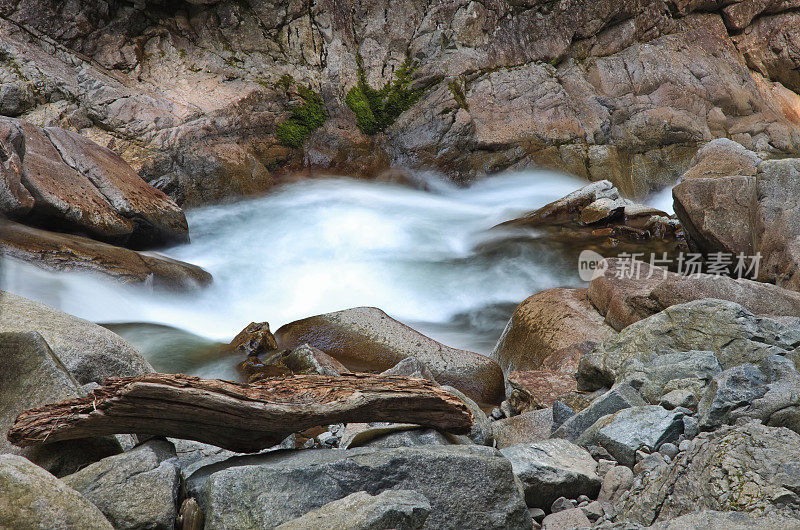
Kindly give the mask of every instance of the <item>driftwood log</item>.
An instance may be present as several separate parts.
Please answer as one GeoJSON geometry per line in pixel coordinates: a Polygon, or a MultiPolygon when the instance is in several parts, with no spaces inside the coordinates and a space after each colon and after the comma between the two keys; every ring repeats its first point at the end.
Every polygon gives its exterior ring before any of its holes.
{"type": "Polygon", "coordinates": [[[291,434],[314,426],[341,423],[379,421],[413,423],[461,434],[468,432],[473,421],[472,414],[461,400],[427,380],[390,376],[350,374],[340,376],[302,375],[264,380],[253,384],[241,384],[219,380],[207,380],[181,374],[152,374],[135,377],[105,379],[104,384],[85,397],[65,401],[22,412],[8,433],[8,441],[22,447],[66,440],[114,434],[144,434],[195,440],[238,452],[255,452],[277,444],[291,434]]]}

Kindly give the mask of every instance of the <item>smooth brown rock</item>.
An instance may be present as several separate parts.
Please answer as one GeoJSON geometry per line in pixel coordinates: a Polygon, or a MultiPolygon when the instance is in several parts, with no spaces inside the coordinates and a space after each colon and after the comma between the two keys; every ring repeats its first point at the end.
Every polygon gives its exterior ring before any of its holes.
{"type": "Polygon", "coordinates": [[[278,346],[274,336],[270,330],[269,324],[266,322],[257,323],[253,322],[247,326],[233,338],[228,347],[234,354],[246,356],[254,356],[278,349],[278,346]]]}
{"type": "Polygon", "coordinates": [[[577,384],[574,375],[544,370],[512,371],[507,378],[509,384],[512,389],[509,399],[513,408],[521,412],[552,407],[554,402],[562,395],[572,392],[577,391],[577,384]]]}
{"type": "Polygon", "coordinates": [[[691,167],[680,177],[684,180],[699,178],[712,178],[732,176],[754,176],[761,161],[757,154],[734,141],[724,138],[713,140],[702,147],[692,159],[691,167]]]}
{"type": "Polygon", "coordinates": [[[45,132],[65,162],[86,177],[102,194],[118,214],[133,222],[133,228],[128,244],[139,247],[150,247],[164,244],[188,241],[188,225],[182,210],[161,191],[147,184],[124,160],[111,150],[96,144],[90,140],[75,133],[55,127],[47,127],[45,132]]]}
{"type": "Polygon", "coordinates": [[[581,357],[586,354],[592,351],[598,343],[591,341],[586,341],[574,344],[556,351],[549,355],[542,363],[542,368],[546,370],[568,374],[574,374],[577,370],[578,365],[581,357]]]}
{"type": "Polygon", "coordinates": [[[192,289],[208,285],[212,280],[211,275],[200,267],[154,253],[139,252],[75,235],[56,233],[8,221],[0,221],[0,248],[4,254],[49,270],[99,273],[124,283],[145,283],[161,289],[178,290],[192,289]]]}
{"type": "Polygon", "coordinates": [[[638,262],[639,277],[627,277],[627,273],[631,270],[629,265],[622,265],[618,259],[606,259],[609,266],[605,274],[591,281],[588,291],[588,297],[609,325],[618,331],[642,319],[657,313],[673,305],[706,298],[715,298],[738,303],[755,314],[773,317],[780,316],[800,317],[800,294],[777,286],[745,279],[736,280],[729,277],[718,277],[706,274],[686,276],[670,272],[658,267],[651,267],[648,263],[638,262]]]}
{"type": "Polygon", "coordinates": [[[284,325],[274,333],[279,347],[289,349],[307,343],[321,350],[355,371],[381,371],[389,369],[407,357],[414,357],[427,366],[438,383],[455,387],[479,403],[499,403],[504,398],[504,383],[501,369],[492,359],[469,351],[455,349],[441,344],[393,319],[377,308],[361,307],[310,317],[284,325]]]}
{"type": "Polygon", "coordinates": [[[589,302],[586,289],[569,289],[557,288],[538,293],[526,299],[515,310],[493,352],[492,357],[497,360],[507,373],[517,370],[538,370],[548,357],[559,350],[587,341],[601,342],[614,334],[614,330],[604,322],[603,316],[596,311],[589,302]]]}

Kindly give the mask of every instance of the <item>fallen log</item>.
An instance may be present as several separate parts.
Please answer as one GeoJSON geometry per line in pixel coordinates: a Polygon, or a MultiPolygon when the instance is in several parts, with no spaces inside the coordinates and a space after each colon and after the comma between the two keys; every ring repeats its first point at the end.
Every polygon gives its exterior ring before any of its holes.
{"type": "Polygon", "coordinates": [[[208,380],[186,375],[152,373],[136,377],[110,378],[85,397],[65,401],[22,412],[8,433],[8,441],[20,447],[113,434],[143,434],[195,440],[238,452],[255,452],[279,443],[292,433],[320,425],[354,422],[396,422],[413,423],[459,434],[468,433],[473,420],[472,415],[463,402],[427,380],[392,376],[346,374],[341,376],[301,375],[263,380],[253,384],[242,384],[219,380],[208,380]]]}

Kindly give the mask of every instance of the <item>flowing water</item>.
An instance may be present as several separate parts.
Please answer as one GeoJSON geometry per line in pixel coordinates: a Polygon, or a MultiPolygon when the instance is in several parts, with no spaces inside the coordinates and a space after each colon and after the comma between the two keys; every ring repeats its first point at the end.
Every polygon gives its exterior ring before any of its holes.
{"type": "MultiPolygon", "coordinates": [[[[205,267],[215,278],[211,288],[186,294],[155,292],[144,286],[121,286],[94,276],[46,272],[21,263],[9,262],[2,268],[2,288],[43,302],[80,317],[107,324],[142,350],[157,369],[182,371],[207,376],[231,377],[230,368],[225,362],[214,361],[217,341],[226,342],[251,321],[269,321],[273,330],[295,319],[356,306],[377,306],[394,317],[451,346],[487,353],[493,346],[514,306],[532,293],[556,286],[580,285],[575,264],[542,245],[497,242],[498,234],[486,231],[498,223],[541,206],[585,185],[585,181],[546,171],[532,171],[485,178],[468,188],[458,188],[427,175],[427,192],[391,184],[341,179],[312,180],[288,185],[262,197],[187,211],[192,243],[161,251],[169,256],[205,267]]],[[[665,194],[654,197],[654,204],[663,208],[668,202],[665,194]]]]}

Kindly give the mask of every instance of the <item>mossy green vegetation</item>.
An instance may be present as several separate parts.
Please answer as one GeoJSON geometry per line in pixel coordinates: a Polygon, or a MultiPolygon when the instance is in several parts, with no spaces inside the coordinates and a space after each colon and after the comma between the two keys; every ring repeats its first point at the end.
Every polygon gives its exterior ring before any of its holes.
{"type": "Polygon", "coordinates": [[[358,83],[346,94],[345,101],[349,108],[355,113],[358,127],[366,134],[371,135],[388,128],[397,118],[401,114],[412,106],[419,100],[423,93],[423,89],[415,89],[411,87],[412,76],[418,67],[418,62],[407,58],[394,74],[393,79],[389,81],[380,89],[373,88],[367,82],[362,60],[359,55],[358,60],[358,83]]]}
{"type": "Polygon", "coordinates": [[[307,136],[314,130],[323,124],[327,118],[327,113],[322,98],[309,87],[300,85],[297,90],[304,103],[292,109],[292,116],[277,125],[276,135],[283,145],[294,148],[301,147],[307,136]]]}
{"type": "Polygon", "coordinates": [[[452,94],[459,108],[469,111],[469,105],[466,100],[465,89],[466,83],[456,78],[448,82],[448,87],[452,94]]]}

